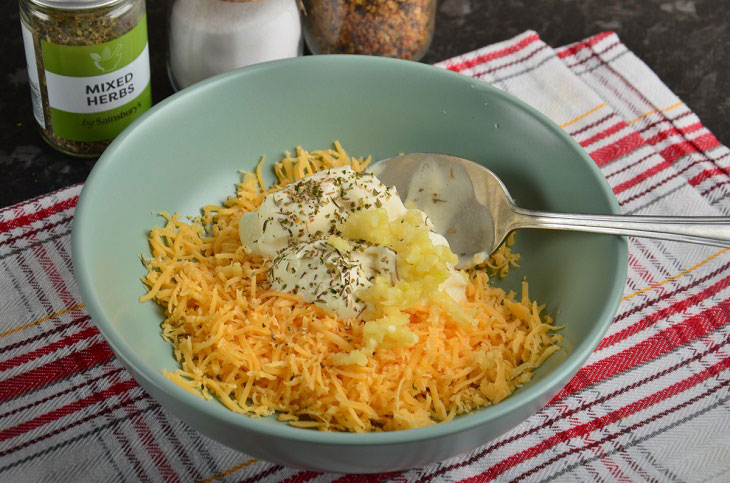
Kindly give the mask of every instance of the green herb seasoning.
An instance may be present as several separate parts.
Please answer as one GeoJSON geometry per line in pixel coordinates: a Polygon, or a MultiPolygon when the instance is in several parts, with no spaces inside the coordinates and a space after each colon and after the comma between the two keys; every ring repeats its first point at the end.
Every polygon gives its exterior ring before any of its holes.
{"type": "Polygon", "coordinates": [[[25,49],[34,114],[44,139],[57,149],[72,155],[84,157],[97,157],[122,130],[151,106],[150,72],[144,0],[20,0],[21,25],[25,49]]]}

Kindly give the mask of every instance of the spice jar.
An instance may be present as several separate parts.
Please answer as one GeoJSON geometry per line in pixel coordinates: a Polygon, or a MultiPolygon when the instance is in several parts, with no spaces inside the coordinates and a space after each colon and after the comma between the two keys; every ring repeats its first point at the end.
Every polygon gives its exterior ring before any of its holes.
{"type": "Polygon", "coordinates": [[[169,10],[169,40],[168,73],[173,87],[177,90],[217,74],[255,63],[301,55],[303,48],[300,17],[296,0],[172,0],[169,10]]]}
{"type": "Polygon", "coordinates": [[[83,157],[97,157],[122,130],[151,106],[150,72],[144,0],[20,0],[21,27],[25,49],[34,115],[44,139],[56,148],[66,153],[83,157]]]}
{"type": "Polygon", "coordinates": [[[436,0],[302,0],[304,33],[307,45],[314,54],[359,54],[385,56],[417,61],[421,59],[431,43],[435,22],[436,0]]]}

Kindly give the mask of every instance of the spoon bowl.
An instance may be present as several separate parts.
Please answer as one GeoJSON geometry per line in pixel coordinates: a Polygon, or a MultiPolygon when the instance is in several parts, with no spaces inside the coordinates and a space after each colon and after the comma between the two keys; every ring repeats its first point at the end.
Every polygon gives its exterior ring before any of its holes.
{"type": "Polygon", "coordinates": [[[504,240],[509,234],[508,221],[515,203],[503,183],[493,172],[474,162],[455,156],[427,153],[414,153],[383,160],[371,166],[370,170],[387,186],[394,186],[406,205],[426,212],[434,226],[434,230],[446,237],[452,250],[459,258],[458,266],[462,268],[483,262],[504,240]]]}
{"type": "Polygon", "coordinates": [[[523,228],[538,228],[648,237],[726,247],[730,247],[730,217],[705,217],[563,214],[526,210],[517,206],[505,186],[496,174],[478,163],[455,156],[431,153],[412,153],[383,160],[371,166],[370,171],[386,185],[395,187],[406,205],[424,211],[432,221],[435,230],[447,239],[453,252],[458,256],[457,268],[468,268],[484,262],[504,241],[512,231],[523,228]]]}

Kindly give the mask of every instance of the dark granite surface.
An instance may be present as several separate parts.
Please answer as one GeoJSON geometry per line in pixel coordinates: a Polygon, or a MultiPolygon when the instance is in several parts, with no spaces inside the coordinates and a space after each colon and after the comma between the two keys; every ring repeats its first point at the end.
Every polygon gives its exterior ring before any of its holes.
{"type": "MultiPolygon", "coordinates": [[[[629,48],[649,65],[670,88],[696,112],[707,127],[726,145],[730,140],[730,48],[730,3],[726,0],[669,1],[649,0],[440,0],[434,40],[422,62],[433,63],[511,37],[529,29],[536,31],[551,46],[561,46],[606,30],[614,30],[629,48]]],[[[17,6],[12,4],[0,18],[0,57],[2,64],[0,99],[0,167],[2,174],[0,185],[0,208],[85,180],[95,161],[77,159],[54,151],[41,138],[33,121],[17,6]]],[[[156,102],[173,93],[165,72],[165,0],[149,0],[147,4],[153,95],[156,102]]]]}

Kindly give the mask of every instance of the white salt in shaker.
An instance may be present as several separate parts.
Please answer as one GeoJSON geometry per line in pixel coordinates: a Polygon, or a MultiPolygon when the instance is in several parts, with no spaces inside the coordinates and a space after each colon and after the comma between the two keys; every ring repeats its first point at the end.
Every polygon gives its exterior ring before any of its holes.
{"type": "Polygon", "coordinates": [[[296,0],[173,0],[169,10],[169,44],[168,73],[173,86],[177,91],[206,78],[244,66],[266,61],[302,55],[302,42],[300,16],[296,0]]]}

